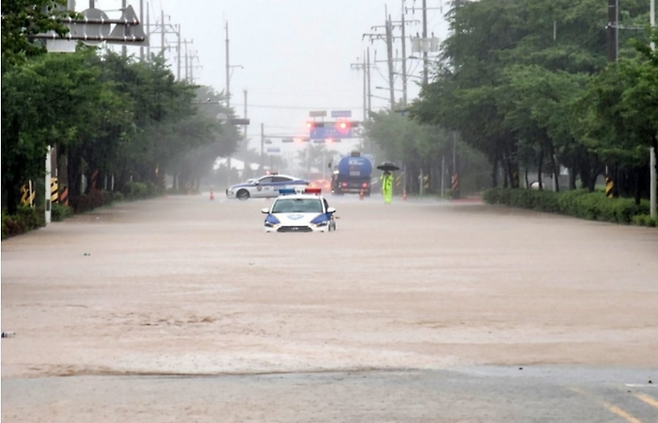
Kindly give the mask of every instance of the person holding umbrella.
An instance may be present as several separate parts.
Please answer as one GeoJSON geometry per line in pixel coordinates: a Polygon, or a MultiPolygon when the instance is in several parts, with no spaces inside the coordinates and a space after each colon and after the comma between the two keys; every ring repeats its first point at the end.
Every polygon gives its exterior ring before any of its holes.
{"type": "Polygon", "coordinates": [[[382,193],[384,198],[385,204],[389,204],[392,202],[393,184],[393,177],[391,171],[398,170],[400,168],[391,162],[385,162],[376,168],[384,171],[381,177],[382,193]]]}

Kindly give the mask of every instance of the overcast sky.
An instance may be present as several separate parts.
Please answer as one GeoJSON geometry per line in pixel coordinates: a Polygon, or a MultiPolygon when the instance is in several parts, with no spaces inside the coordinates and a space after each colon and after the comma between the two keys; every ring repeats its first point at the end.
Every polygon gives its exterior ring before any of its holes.
{"type": "MultiPolygon", "coordinates": [[[[407,36],[422,32],[422,0],[148,0],[144,0],[145,10],[148,3],[151,26],[160,20],[160,12],[164,11],[166,24],[180,25],[182,38],[194,42],[187,45],[188,53],[196,52],[198,59],[193,72],[196,83],[211,86],[218,92],[226,90],[226,23],[228,25],[231,104],[239,117],[244,117],[244,91],[247,90],[247,115],[251,122],[248,132],[252,147],[259,145],[261,122],[264,126],[266,136],[285,135],[304,135],[310,111],[350,110],[355,121],[363,118],[363,72],[352,68],[352,64],[362,63],[366,48],[370,47],[372,61],[378,68],[371,70],[371,93],[384,99],[372,98],[373,111],[388,107],[388,91],[374,88],[387,86],[386,42],[382,39],[371,40],[363,34],[384,34],[384,28],[371,28],[384,25],[387,9],[394,22],[400,22],[403,2],[407,9],[405,19],[412,22],[407,25],[407,36]]],[[[428,34],[433,33],[442,40],[447,33],[447,26],[443,17],[448,5],[446,0],[427,0],[428,34]]],[[[96,0],[94,4],[114,18],[121,4],[121,0],[96,0]]],[[[170,34],[165,38],[172,49],[167,55],[176,74],[175,34],[170,34]]],[[[421,76],[422,66],[419,60],[409,59],[407,63],[408,73],[421,76]]],[[[417,95],[416,78],[409,78],[409,101],[417,95]]],[[[155,34],[151,39],[152,52],[160,47],[160,34],[155,34]]],[[[77,0],[76,10],[88,8],[89,0],[77,0]]],[[[139,15],[139,0],[128,0],[139,15]]],[[[400,57],[401,41],[397,38],[394,49],[400,57]]],[[[348,150],[355,144],[346,142],[341,147],[348,150]]],[[[402,90],[402,81],[398,78],[395,89],[402,90]]],[[[411,55],[411,47],[407,43],[407,56],[411,55]]],[[[397,61],[396,70],[401,71],[401,62],[397,61]]],[[[399,25],[393,35],[400,36],[399,25]]],[[[184,78],[184,63],[180,74],[184,78]]],[[[396,97],[401,97],[401,91],[396,91],[396,97]]],[[[130,48],[137,55],[138,49],[130,48]]]]}

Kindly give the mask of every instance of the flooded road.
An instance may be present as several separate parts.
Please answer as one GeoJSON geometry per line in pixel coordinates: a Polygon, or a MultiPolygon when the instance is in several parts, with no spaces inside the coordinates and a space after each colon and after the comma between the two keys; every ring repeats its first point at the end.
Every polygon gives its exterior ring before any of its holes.
{"type": "Polygon", "coordinates": [[[338,232],[326,234],[263,234],[261,209],[270,201],[211,201],[205,196],[173,197],[119,205],[74,218],[2,243],[2,330],[16,331],[17,337],[2,340],[2,421],[50,421],[75,422],[264,421],[429,421],[464,422],[517,421],[658,422],[658,232],[654,229],[613,225],[471,203],[398,202],[385,206],[378,197],[328,199],[338,210],[338,232]]]}

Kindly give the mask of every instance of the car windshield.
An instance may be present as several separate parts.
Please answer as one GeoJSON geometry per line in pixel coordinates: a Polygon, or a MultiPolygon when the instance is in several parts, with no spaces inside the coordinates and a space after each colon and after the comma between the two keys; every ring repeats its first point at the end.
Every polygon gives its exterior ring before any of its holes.
{"type": "Polygon", "coordinates": [[[275,202],[272,213],[322,213],[322,203],[320,199],[288,198],[290,199],[280,199],[275,202]]]}

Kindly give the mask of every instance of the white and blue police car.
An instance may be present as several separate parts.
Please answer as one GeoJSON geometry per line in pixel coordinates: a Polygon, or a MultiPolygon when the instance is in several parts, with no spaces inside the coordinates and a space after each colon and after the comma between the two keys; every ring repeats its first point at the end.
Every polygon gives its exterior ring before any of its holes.
{"type": "Polygon", "coordinates": [[[269,208],[262,209],[262,213],[267,215],[264,222],[264,232],[327,232],[336,231],[335,208],[329,206],[328,202],[321,194],[321,188],[298,188],[296,189],[279,189],[280,194],[269,208]]]}
{"type": "Polygon", "coordinates": [[[300,187],[306,187],[310,182],[291,176],[273,173],[254,179],[250,179],[243,183],[234,185],[226,189],[226,194],[227,198],[232,199],[236,198],[240,200],[246,200],[250,198],[269,198],[278,197],[280,189],[300,187]]]}

